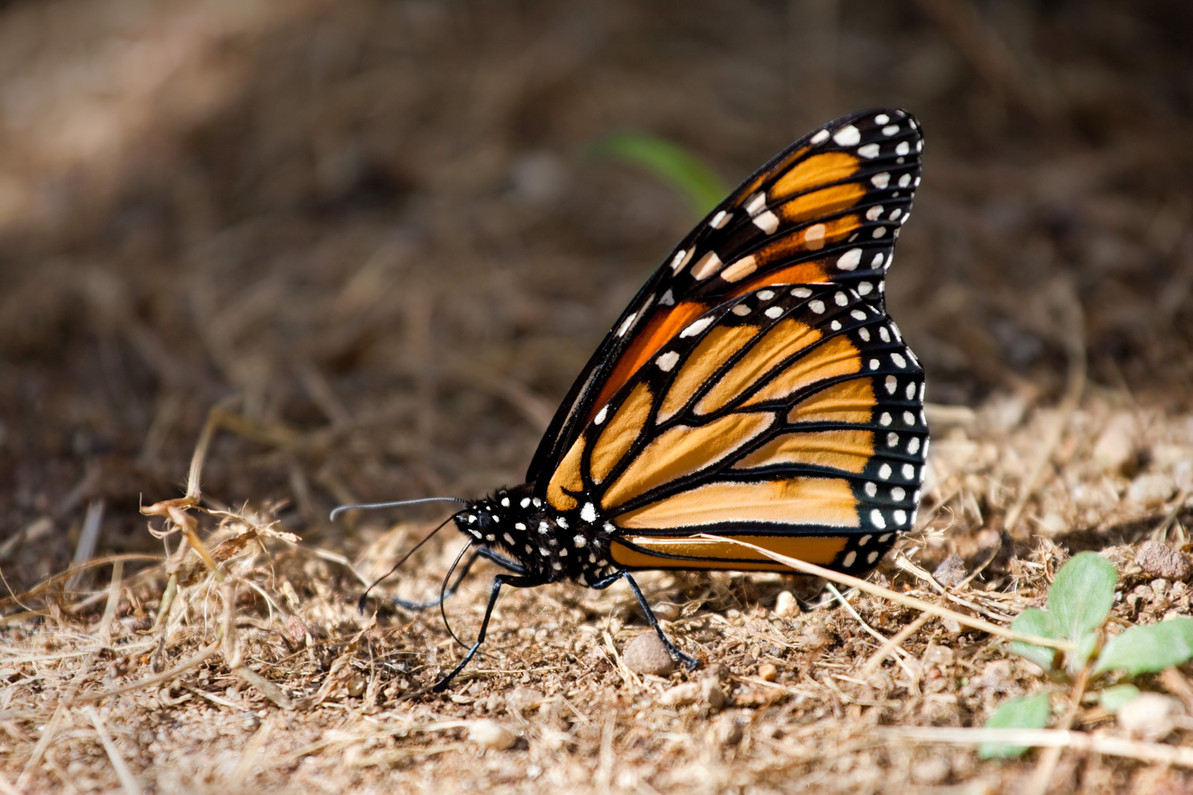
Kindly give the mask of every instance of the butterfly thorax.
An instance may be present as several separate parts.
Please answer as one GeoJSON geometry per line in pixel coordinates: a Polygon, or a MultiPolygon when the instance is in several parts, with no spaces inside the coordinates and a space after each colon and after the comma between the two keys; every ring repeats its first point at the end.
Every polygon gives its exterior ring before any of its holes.
{"type": "Polygon", "coordinates": [[[532,494],[532,485],[526,484],[515,488],[499,490],[492,496],[474,502],[454,517],[457,527],[478,545],[490,549],[519,566],[522,575],[546,583],[568,579],[590,586],[605,579],[620,568],[610,562],[609,540],[618,530],[613,524],[585,522],[579,515],[560,513],[532,494]]]}

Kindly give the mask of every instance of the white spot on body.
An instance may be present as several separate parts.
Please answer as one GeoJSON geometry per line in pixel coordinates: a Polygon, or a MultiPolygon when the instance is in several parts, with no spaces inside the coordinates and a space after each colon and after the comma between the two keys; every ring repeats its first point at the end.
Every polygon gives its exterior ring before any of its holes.
{"type": "Polygon", "coordinates": [[[587,523],[592,523],[596,521],[597,517],[596,509],[593,503],[589,502],[584,504],[581,510],[580,515],[581,520],[587,523]]]}
{"type": "Polygon", "coordinates": [[[585,536],[581,534],[576,534],[573,539],[574,546],[577,548],[581,548],[585,546],[587,542],[587,540],[585,536]]]}

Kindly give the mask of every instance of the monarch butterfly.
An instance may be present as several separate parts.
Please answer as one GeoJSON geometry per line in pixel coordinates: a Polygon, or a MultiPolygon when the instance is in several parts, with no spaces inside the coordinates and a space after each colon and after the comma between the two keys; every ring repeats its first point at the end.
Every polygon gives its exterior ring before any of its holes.
{"type": "Polygon", "coordinates": [[[915,118],[902,110],[873,110],[840,118],[800,139],[773,158],[710,213],[670,254],[611,328],[560,406],[532,459],[524,484],[463,505],[452,519],[469,540],[446,577],[438,600],[404,607],[440,607],[479,557],[506,570],[495,577],[478,635],[461,662],[433,688],[441,692],[478,652],[502,586],[525,588],[568,579],[599,590],[624,579],[671,656],[690,669],[697,663],[668,639],[630,572],[645,569],[785,570],[781,564],[731,542],[737,539],[844,572],[860,574],[874,567],[896,536],[914,525],[929,441],[923,410],[924,372],[884,309],[884,277],[920,178],[921,135],[915,118]],[[468,554],[453,584],[448,581],[468,554]]]}

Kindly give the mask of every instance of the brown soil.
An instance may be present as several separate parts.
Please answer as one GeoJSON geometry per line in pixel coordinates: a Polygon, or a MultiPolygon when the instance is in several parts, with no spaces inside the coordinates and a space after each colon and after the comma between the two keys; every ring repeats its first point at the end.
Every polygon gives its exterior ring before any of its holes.
{"type": "MultiPolygon", "coordinates": [[[[445,696],[424,690],[463,654],[434,611],[357,613],[358,596],[441,517],[434,510],[361,514],[330,524],[327,510],[338,502],[484,493],[518,481],[555,404],[626,300],[693,221],[681,196],[642,172],[586,154],[592,143],[617,130],[649,132],[689,148],[733,182],[816,124],[860,107],[898,105],[916,113],[927,132],[924,184],[889,281],[891,311],[928,369],[934,448],[921,523],[899,556],[930,572],[954,552],[971,581],[948,591],[999,624],[1042,599],[1054,570],[1073,552],[1104,549],[1123,579],[1114,628],[1190,611],[1188,584],[1144,572],[1133,553],[1152,536],[1180,550],[1193,517],[1193,115],[1192,5],[1175,2],[854,2],[637,4],[189,0],[18,0],[0,5],[0,575],[0,791],[509,791],[546,792],[899,791],[1180,792],[1193,788],[1192,771],[1148,757],[1193,742],[1193,690],[1184,668],[1137,683],[1169,698],[1176,717],[1164,733],[1139,737],[1092,702],[1077,702],[992,637],[873,596],[850,595],[850,607],[792,608],[792,581],[777,575],[650,575],[639,580],[678,643],[703,665],[665,678],[633,674],[622,652],[646,628],[628,591],[559,585],[502,595],[483,653],[445,696]],[[1007,698],[1052,687],[1057,715],[1086,736],[1137,740],[1125,754],[1072,746],[1011,761],[979,761],[974,744],[922,740],[911,727],[977,727],[1007,698]],[[194,449],[210,416],[215,429],[201,469],[202,507],[174,511],[213,559],[209,568],[168,518],[143,516],[140,507],[183,496],[194,449]],[[895,652],[877,651],[905,628],[895,652]]],[[[459,544],[445,531],[380,592],[433,595],[459,544]]],[[[448,605],[454,631],[467,640],[478,628],[492,571],[485,568],[448,605]]],[[[957,606],[892,557],[872,580],[957,606]]]]}

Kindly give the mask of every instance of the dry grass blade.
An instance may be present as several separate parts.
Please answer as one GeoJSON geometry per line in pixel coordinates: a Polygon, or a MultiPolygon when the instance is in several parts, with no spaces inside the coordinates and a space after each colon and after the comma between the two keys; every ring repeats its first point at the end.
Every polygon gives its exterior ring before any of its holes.
{"type": "Polygon", "coordinates": [[[895,742],[911,739],[934,743],[974,746],[989,743],[1061,749],[1129,758],[1138,761],[1193,768],[1193,747],[1183,747],[1125,739],[1069,730],[911,727],[901,727],[897,729],[879,729],[879,733],[895,742]]]}
{"type": "Polygon", "coordinates": [[[905,594],[900,594],[862,579],[843,574],[811,563],[779,554],[765,548],[735,539],[698,534],[694,537],[720,542],[727,541],[762,554],[766,557],[786,565],[798,572],[818,577],[877,596],[881,597],[917,610],[953,620],[960,624],[1012,641],[1017,641],[1070,652],[1076,648],[1072,642],[1015,632],[987,621],[975,618],[905,594]]]}

